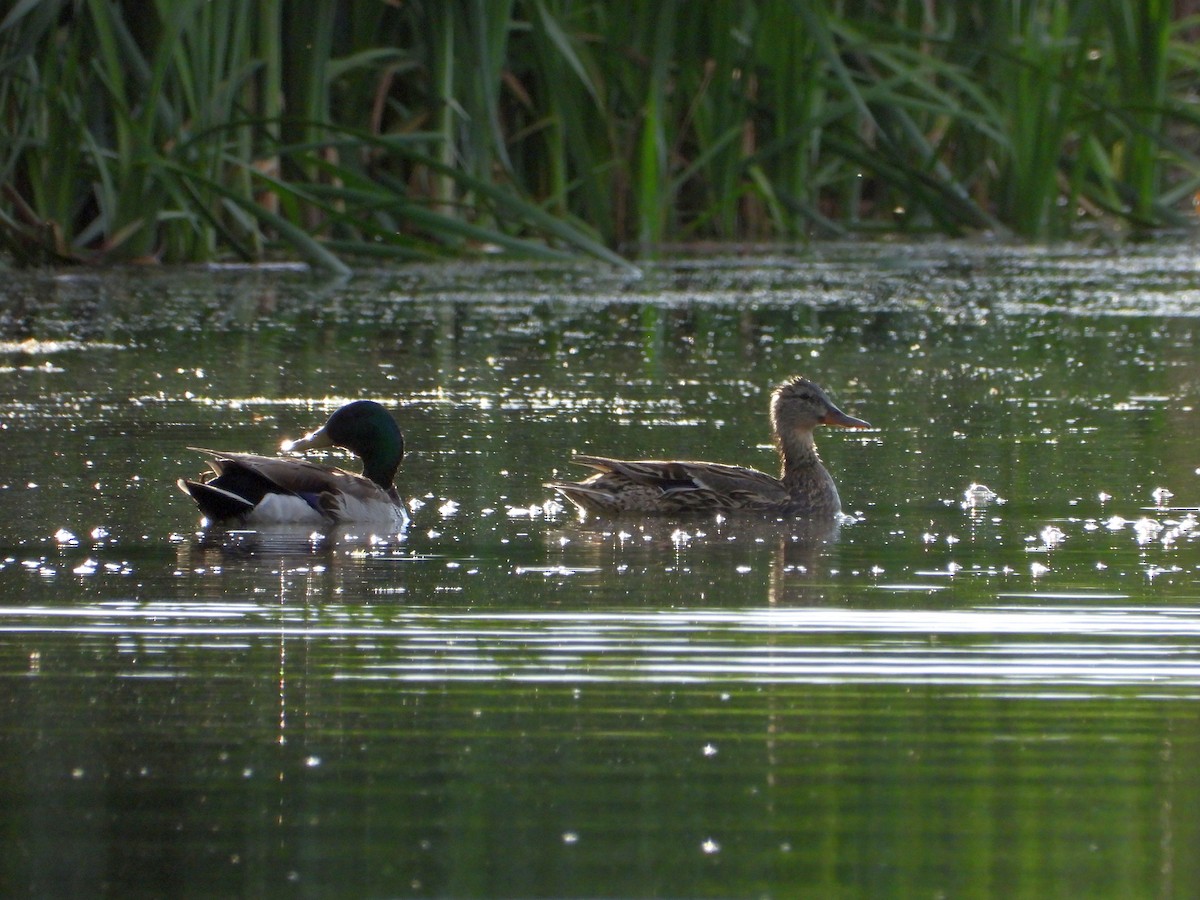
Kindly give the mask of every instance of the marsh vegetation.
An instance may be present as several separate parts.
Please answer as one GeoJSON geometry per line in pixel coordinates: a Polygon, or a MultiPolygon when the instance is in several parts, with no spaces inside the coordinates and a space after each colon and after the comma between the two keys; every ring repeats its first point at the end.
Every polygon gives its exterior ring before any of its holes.
{"type": "Polygon", "coordinates": [[[148,4],[29,0],[12,5],[0,25],[0,101],[6,138],[0,145],[0,246],[19,262],[298,257],[333,271],[362,256],[400,260],[501,250],[542,258],[585,253],[611,260],[677,242],[775,240],[881,231],[960,233],[983,230],[1035,239],[1068,235],[1083,221],[1122,231],[1180,225],[1200,182],[1197,141],[1195,21],[1179,18],[1167,0],[961,3],[764,0],[734,4],[533,0],[379,3],[265,1],[251,6],[176,0],[148,4]]]}

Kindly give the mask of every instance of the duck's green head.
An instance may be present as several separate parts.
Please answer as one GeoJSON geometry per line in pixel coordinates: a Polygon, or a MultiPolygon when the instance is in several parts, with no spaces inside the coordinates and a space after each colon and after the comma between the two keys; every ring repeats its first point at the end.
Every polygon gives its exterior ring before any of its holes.
{"type": "Polygon", "coordinates": [[[395,420],[383,406],[373,401],[364,400],[352,402],[336,410],[321,428],[295,441],[285,441],[280,448],[285,451],[338,447],[350,451],[363,461],[363,475],[385,488],[391,488],[398,468],[404,455],[404,443],[403,436],[395,420]]]}

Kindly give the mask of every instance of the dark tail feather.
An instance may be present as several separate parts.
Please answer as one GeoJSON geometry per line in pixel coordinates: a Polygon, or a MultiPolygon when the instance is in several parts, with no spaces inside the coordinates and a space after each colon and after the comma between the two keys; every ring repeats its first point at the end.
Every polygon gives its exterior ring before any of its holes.
{"type": "Polygon", "coordinates": [[[203,515],[212,522],[232,519],[245,514],[254,509],[255,503],[227,490],[204,483],[180,479],[177,484],[193,498],[203,515]]]}

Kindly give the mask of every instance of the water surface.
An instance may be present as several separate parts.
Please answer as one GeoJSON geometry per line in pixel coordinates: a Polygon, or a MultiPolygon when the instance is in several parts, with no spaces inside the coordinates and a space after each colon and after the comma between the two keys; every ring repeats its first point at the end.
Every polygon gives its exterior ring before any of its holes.
{"type": "Polygon", "coordinates": [[[0,820],[5,894],[55,895],[666,896],[1193,896],[1198,890],[1199,533],[1200,269],[1186,244],[1106,250],[935,244],[819,247],[788,253],[682,259],[649,266],[640,279],[598,268],[501,264],[399,269],[330,282],[291,268],[17,274],[0,289],[0,375],[7,383],[0,462],[0,820]],[[817,380],[873,431],[819,435],[852,522],[819,537],[794,524],[734,521],[580,522],[542,484],[572,473],[571,452],[703,458],[774,468],[764,409],[773,383],[798,372],[817,380]],[[398,481],[414,517],[404,534],[206,533],[174,479],[201,471],[193,446],[266,452],[316,425],[340,402],[367,395],[393,405],[411,447],[398,481]]]}

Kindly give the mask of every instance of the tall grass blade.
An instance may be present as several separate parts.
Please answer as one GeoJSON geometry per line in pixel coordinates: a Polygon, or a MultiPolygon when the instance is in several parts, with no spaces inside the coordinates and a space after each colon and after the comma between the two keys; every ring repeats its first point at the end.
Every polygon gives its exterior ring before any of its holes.
{"type": "Polygon", "coordinates": [[[1085,221],[1111,229],[1174,226],[1195,221],[1190,201],[1200,179],[1193,92],[1200,60],[1186,20],[1170,0],[1010,0],[881,4],[860,0],[751,0],[737,4],[579,0],[413,0],[401,3],[263,0],[250,8],[201,0],[156,0],[140,5],[99,0],[13,0],[0,20],[0,249],[15,263],[262,258],[282,251],[336,271],[355,255],[396,259],[490,250],[555,257],[567,251],[626,266],[614,248],[631,245],[648,254],[668,241],[797,239],[816,233],[892,230],[988,231],[1040,238],[1070,235],[1085,221]]]}

